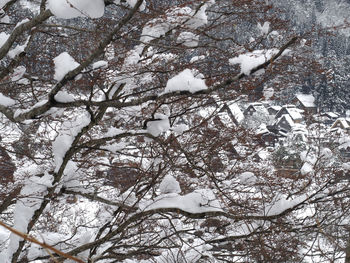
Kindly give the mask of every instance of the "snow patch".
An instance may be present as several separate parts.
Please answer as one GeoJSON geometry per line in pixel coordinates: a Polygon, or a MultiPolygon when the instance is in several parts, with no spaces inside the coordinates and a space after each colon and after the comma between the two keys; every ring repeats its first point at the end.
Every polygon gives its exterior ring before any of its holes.
{"type": "Polygon", "coordinates": [[[52,148],[54,156],[55,171],[56,173],[59,169],[63,161],[63,159],[66,153],[70,148],[75,138],[82,129],[90,123],[90,116],[84,115],[78,118],[73,122],[64,122],[58,136],[57,136],[52,145],[52,148]]]}
{"type": "Polygon", "coordinates": [[[11,1],[9,0],[0,0],[0,8],[2,8],[9,2],[11,1]]]}
{"type": "MultiPolygon", "coordinates": [[[[0,244],[2,244],[6,243],[6,242],[10,235],[10,231],[9,231],[1,226],[0,229],[0,244]]],[[[1,245],[0,248],[2,248],[1,245]]]]}
{"type": "Polygon", "coordinates": [[[65,91],[59,91],[54,97],[55,101],[62,103],[67,103],[72,102],[74,101],[74,97],[70,94],[65,91]]]}
{"type": "Polygon", "coordinates": [[[346,170],[350,170],[350,162],[346,162],[348,163],[343,163],[342,166],[343,169],[346,170]]]}
{"type": "Polygon", "coordinates": [[[0,35],[0,47],[2,47],[5,42],[6,42],[9,36],[9,35],[3,32],[1,32],[0,35]]]}
{"type": "Polygon", "coordinates": [[[13,58],[17,56],[19,54],[23,52],[24,52],[24,51],[27,46],[29,42],[30,37],[29,36],[23,45],[18,45],[13,49],[8,52],[8,56],[11,58],[13,58]]]}
{"type": "Polygon", "coordinates": [[[194,34],[190,32],[181,32],[177,39],[177,43],[180,43],[184,45],[185,46],[190,47],[194,47],[198,46],[199,36],[194,34]]]}
{"type": "Polygon", "coordinates": [[[176,133],[181,134],[189,129],[188,125],[184,124],[181,124],[174,126],[170,129],[176,133]]]}
{"type": "Polygon", "coordinates": [[[36,104],[29,108],[25,109],[17,109],[14,114],[15,119],[16,118],[21,114],[27,113],[28,112],[36,108],[40,107],[44,105],[49,101],[47,100],[43,100],[36,103],[36,104]]]}
{"type": "Polygon", "coordinates": [[[165,208],[177,208],[190,213],[200,213],[214,211],[221,211],[220,205],[212,190],[208,189],[200,189],[186,195],[179,195],[175,193],[167,194],[159,196],[154,202],[144,204],[143,210],[147,211],[149,210],[165,208]]]}
{"type": "Polygon", "coordinates": [[[156,137],[157,135],[158,137],[161,133],[166,131],[170,129],[170,125],[168,117],[167,115],[157,113],[154,116],[156,120],[148,121],[147,124],[147,132],[156,137]]]}
{"type": "Polygon", "coordinates": [[[177,91],[188,91],[192,93],[202,90],[208,89],[208,88],[203,79],[196,77],[195,77],[190,69],[186,69],[180,73],[172,78],[168,80],[167,84],[165,88],[164,93],[169,93],[177,91]]]}
{"type": "Polygon", "coordinates": [[[206,9],[212,4],[212,0],[210,3],[207,3],[200,7],[199,11],[193,10],[189,7],[178,7],[170,10],[166,13],[166,17],[163,19],[154,19],[147,23],[142,32],[141,41],[145,43],[148,43],[154,39],[158,38],[162,36],[167,32],[175,28],[180,25],[182,26],[186,26],[191,29],[196,29],[201,26],[205,25],[208,21],[206,13],[206,9]]]}
{"type": "Polygon", "coordinates": [[[192,16],[186,23],[189,27],[195,29],[204,25],[207,24],[208,20],[206,13],[206,10],[210,4],[207,3],[207,4],[202,5],[200,9],[197,11],[191,11],[190,15],[192,16]]]}
{"type": "Polygon", "coordinates": [[[64,172],[64,176],[61,182],[64,187],[69,188],[77,188],[81,186],[81,179],[80,181],[78,170],[79,170],[77,165],[73,161],[69,161],[66,166],[64,172]]]}
{"type": "Polygon", "coordinates": [[[84,17],[97,18],[102,17],[104,13],[104,9],[105,5],[103,0],[48,0],[48,7],[55,16],[59,18],[67,19],[79,17],[84,17]]]}
{"type": "MultiPolygon", "coordinates": [[[[137,0],[126,0],[127,4],[132,8],[134,8],[135,4],[136,6],[137,0]]],[[[140,6],[139,9],[140,11],[144,11],[146,7],[146,1],[144,0],[140,6]]]]}
{"type": "Polygon", "coordinates": [[[16,102],[12,99],[6,96],[1,93],[0,94],[0,105],[6,107],[13,106],[15,103],[16,102]]]}
{"type": "MultiPolygon", "coordinates": [[[[20,194],[21,198],[17,201],[14,210],[14,227],[15,229],[24,233],[27,233],[27,228],[28,224],[34,213],[40,206],[42,201],[43,196],[47,193],[47,188],[52,186],[53,176],[47,173],[45,173],[42,177],[36,176],[32,176],[26,180],[26,184],[21,190],[20,194]]],[[[7,250],[7,254],[10,259],[13,253],[17,250],[19,242],[23,239],[11,232],[9,245],[7,250]]]]}
{"type": "Polygon", "coordinates": [[[267,35],[269,31],[270,26],[270,22],[264,22],[264,23],[262,26],[259,22],[257,25],[258,28],[262,35],[267,35]]]}
{"type": "Polygon", "coordinates": [[[302,167],[300,171],[302,175],[306,175],[312,173],[314,171],[313,166],[313,165],[307,162],[305,162],[302,167]]]}
{"type": "MultiPolygon", "coordinates": [[[[255,50],[255,51],[244,54],[242,54],[237,57],[231,58],[229,61],[230,64],[240,64],[241,69],[241,73],[245,74],[246,75],[250,75],[251,71],[252,70],[260,65],[264,64],[266,62],[279,52],[279,50],[277,49],[271,49],[269,50],[255,50]]],[[[282,55],[286,55],[289,51],[290,50],[285,50],[282,55]]]]}
{"type": "Polygon", "coordinates": [[[257,179],[255,175],[253,174],[255,173],[249,172],[245,172],[243,173],[242,173],[238,176],[239,180],[242,184],[248,184],[246,185],[253,184],[255,183],[257,179]]]}
{"type": "Polygon", "coordinates": [[[168,175],[165,176],[159,186],[159,190],[160,190],[162,194],[176,193],[180,193],[182,191],[178,182],[173,176],[168,174],[168,175]]]}
{"type": "Polygon", "coordinates": [[[205,58],[205,56],[203,55],[199,56],[193,56],[195,57],[191,58],[190,63],[194,63],[200,60],[206,59],[205,58]]]}
{"type": "Polygon", "coordinates": [[[129,67],[134,65],[138,63],[140,59],[141,59],[138,51],[136,50],[138,49],[134,49],[134,50],[129,51],[126,56],[123,66],[123,69],[127,69],[129,67]]]}
{"type": "Polygon", "coordinates": [[[0,20],[1,23],[6,23],[4,24],[10,23],[10,17],[8,15],[4,15],[6,16],[3,16],[0,20]]]}
{"type": "Polygon", "coordinates": [[[78,63],[66,52],[61,53],[61,54],[54,58],[55,70],[54,79],[58,81],[62,80],[65,75],[72,70],[73,70],[79,66],[79,63],[78,63]]]}
{"type": "Polygon", "coordinates": [[[23,66],[19,66],[15,68],[13,74],[11,76],[11,81],[17,81],[21,79],[25,73],[26,72],[26,68],[23,66]]]}
{"type": "Polygon", "coordinates": [[[108,66],[108,62],[106,61],[100,60],[102,61],[98,61],[94,63],[93,63],[92,67],[95,71],[95,69],[103,68],[107,68],[108,66]]]}
{"type": "Polygon", "coordinates": [[[283,197],[280,198],[271,204],[267,205],[267,206],[265,209],[265,214],[263,215],[270,216],[276,215],[280,214],[288,209],[289,209],[299,204],[304,202],[308,198],[306,194],[297,197],[293,199],[287,199],[283,197]]]}
{"type": "Polygon", "coordinates": [[[107,137],[113,137],[118,135],[124,132],[122,129],[119,129],[115,127],[110,127],[107,132],[106,132],[104,136],[107,137]]]}

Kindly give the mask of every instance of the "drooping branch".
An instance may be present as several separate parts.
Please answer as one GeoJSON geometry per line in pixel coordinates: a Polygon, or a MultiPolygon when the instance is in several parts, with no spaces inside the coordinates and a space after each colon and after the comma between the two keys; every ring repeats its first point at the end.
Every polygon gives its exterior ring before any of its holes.
{"type": "Polygon", "coordinates": [[[46,250],[49,250],[58,255],[64,258],[72,260],[79,263],[83,263],[85,262],[78,258],[65,253],[49,245],[44,242],[41,242],[34,238],[11,227],[0,221],[0,225],[2,226],[14,234],[27,241],[38,245],[46,250]]]}

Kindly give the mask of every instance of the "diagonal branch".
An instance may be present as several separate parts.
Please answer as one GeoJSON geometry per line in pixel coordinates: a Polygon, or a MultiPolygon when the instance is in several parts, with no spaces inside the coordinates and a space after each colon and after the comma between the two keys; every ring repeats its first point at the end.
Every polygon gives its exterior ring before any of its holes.
{"type": "Polygon", "coordinates": [[[0,59],[3,59],[6,55],[14,43],[20,35],[46,20],[50,17],[54,15],[52,13],[50,10],[46,10],[46,11],[33,18],[33,19],[27,22],[22,24],[15,28],[5,43],[1,46],[0,51],[0,59]]]}
{"type": "Polygon", "coordinates": [[[80,263],[84,263],[85,262],[80,259],[65,253],[45,243],[41,242],[34,238],[11,227],[0,221],[0,225],[2,226],[14,234],[24,239],[29,242],[34,243],[40,246],[45,249],[49,250],[62,257],[68,259],[70,259],[76,262],[80,263]]]}

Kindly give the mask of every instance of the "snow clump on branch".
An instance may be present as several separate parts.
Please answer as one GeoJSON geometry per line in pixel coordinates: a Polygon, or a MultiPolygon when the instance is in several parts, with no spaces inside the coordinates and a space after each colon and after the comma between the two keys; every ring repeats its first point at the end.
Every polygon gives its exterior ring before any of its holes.
{"type": "Polygon", "coordinates": [[[179,74],[168,80],[167,84],[165,88],[164,93],[169,93],[177,91],[188,91],[192,93],[194,93],[198,91],[207,89],[208,88],[204,80],[198,77],[199,75],[195,77],[190,69],[185,69],[185,70],[179,73],[179,74]]]}
{"type": "Polygon", "coordinates": [[[152,20],[143,28],[140,41],[144,43],[148,43],[153,40],[165,35],[169,31],[170,31],[179,26],[184,26],[191,29],[196,29],[208,23],[208,19],[206,13],[206,9],[216,1],[210,1],[202,6],[201,6],[199,10],[194,10],[189,7],[184,7],[172,9],[166,13],[166,18],[158,18],[152,20]]]}
{"type": "MultiPolygon", "coordinates": [[[[263,64],[273,58],[279,51],[279,49],[273,48],[275,49],[263,50],[256,50],[252,52],[249,52],[245,54],[242,54],[237,57],[231,58],[228,62],[233,65],[236,64],[240,64],[241,69],[241,73],[242,73],[248,76],[254,68],[255,68],[263,64]]],[[[286,55],[290,50],[286,49],[282,54],[282,55],[286,55]]]]}
{"type": "Polygon", "coordinates": [[[155,117],[155,120],[154,120],[147,122],[147,132],[156,137],[160,135],[161,133],[169,130],[170,129],[170,125],[168,117],[167,115],[157,113],[154,117],[155,117]]]}
{"type": "Polygon", "coordinates": [[[103,0],[68,0],[70,1],[64,0],[48,0],[48,7],[53,14],[59,18],[68,19],[80,17],[98,18],[104,16],[104,10],[105,6],[103,0]]]}
{"type": "Polygon", "coordinates": [[[178,182],[173,176],[168,174],[168,175],[165,176],[163,180],[160,184],[159,189],[163,194],[172,193],[180,193],[181,191],[181,190],[180,186],[178,182]]]}
{"type": "Polygon", "coordinates": [[[61,81],[68,72],[75,69],[75,68],[79,66],[79,63],[78,63],[66,52],[61,53],[61,54],[54,58],[55,68],[54,80],[61,81]]]}
{"type": "Polygon", "coordinates": [[[6,96],[1,93],[0,94],[0,106],[9,107],[9,106],[13,106],[15,103],[16,102],[12,99],[6,96]]]}

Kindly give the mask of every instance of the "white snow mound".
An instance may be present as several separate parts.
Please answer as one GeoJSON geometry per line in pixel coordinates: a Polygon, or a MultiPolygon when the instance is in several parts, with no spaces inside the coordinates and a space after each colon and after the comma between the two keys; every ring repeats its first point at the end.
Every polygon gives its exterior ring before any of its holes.
{"type": "Polygon", "coordinates": [[[204,90],[208,88],[203,79],[195,77],[190,69],[185,69],[185,70],[179,73],[179,74],[168,80],[167,84],[165,88],[164,93],[168,93],[178,91],[188,91],[192,93],[202,90],[204,90]]]}
{"type": "Polygon", "coordinates": [[[102,17],[104,13],[104,9],[105,5],[103,0],[48,0],[48,7],[55,16],[59,18],[68,19],[79,17],[83,17],[96,18],[102,17]]]}
{"type": "Polygon", "coordinates": [[[66,52],[61,53],[61,54],[54,58],[55,70],[54,79],[58,81],[62,80],[65,75],[70,71],[75,69],[75,68],[79,66],[79,63],[78,63],[66,52]]]}

